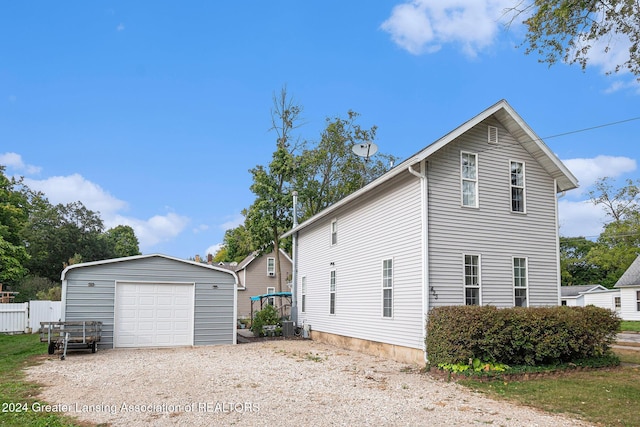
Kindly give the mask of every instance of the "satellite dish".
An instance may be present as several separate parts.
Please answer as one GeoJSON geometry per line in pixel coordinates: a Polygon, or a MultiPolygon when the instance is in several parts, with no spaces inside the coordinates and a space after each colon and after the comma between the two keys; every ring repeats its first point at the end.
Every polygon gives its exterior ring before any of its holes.
{"type": "Polygon", "coordinates": [[[352,151],[357,155],[365,158],[365,161],[368,161],[370,157],[376,153],[378,149],[377,145],[374,143],[360,143],[362,144],[357,144],[352,147],[352,151]]]}

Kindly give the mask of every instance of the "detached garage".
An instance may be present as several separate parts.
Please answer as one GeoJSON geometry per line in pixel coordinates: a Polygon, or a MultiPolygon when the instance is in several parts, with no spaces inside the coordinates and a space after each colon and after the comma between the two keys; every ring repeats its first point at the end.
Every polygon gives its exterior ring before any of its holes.
{"type": "Polygon", "coordinates": [[[103,348],[126,347],[163,347],[236,343],[236,294],[237,276],[232,271],[205,264],[155,254],[129,257],[71,265],[62,272],[62,321],[99,321],[103,323],[101,340],[99,346],[103,348]]]}

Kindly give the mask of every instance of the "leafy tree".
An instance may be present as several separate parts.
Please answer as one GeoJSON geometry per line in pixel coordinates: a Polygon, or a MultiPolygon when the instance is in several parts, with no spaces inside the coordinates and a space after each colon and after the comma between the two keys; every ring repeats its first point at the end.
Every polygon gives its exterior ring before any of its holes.
{"type": "Polygon", "coordinates": [[[597,180],[589,194],[591,201],[594,205],[600,205],[604,208],[606,215],[616,221],[620,221],[635,212],[640,212],[640,181],[626,180],[626,185],[616,190],[613,187],[612,180],[609,176],[597,180]]]}
{"type": "Polygon", "coordinates": [[[561,273],[562,285],[567,286],[589,284],[600,284],[602,281],[603,273],[599,266],[587,261],[588,255],[593,248],[597,246],[597,243],[589,240],[584,237],[560,237],[560,251],[561,273]]]}
{"type": "Polygon", "coordinates": [[[139,249],[139,242],[132,227],[123,225],[119,225],[106,231],[103,235],[103,239],[106,241],[109,255],[113,257],[125,257],[129,256],[140,255],[141,253],[139,249]]]}
{"type": "Polygon", "coordinates": [[[527,17],[524,21],[528,31],[525,36],[526,54],[536,52],[542,56],[541,61],[552,65],[561,60],[570,64],[579,63],[584,70],[590,59],[593,49],[600,49],[609,54],[616,43],[628,48],[628,53],[614,69],[609,71],[618,72],[625,69],[640,77],[640,52],[638,45],[640,38],[640,3],[633,0],[590,0],[584,1],[562,0],[533,0],[519,2],[518,6],[507,10],[512,16],[512,21],[521,16],[527,17]]]}
{"type": "Polygon", "coordinates": [[[381,154],[376,154],[370,159],[363,159],[353,153],[352,147],[357,144],[368,144],[374,141],[377,128],[363,129],[356,121],[359,114],[353,111],[348,111],[347,119],[337,117],[333,119],[327,119],[327,125],[321,136],[320,141],[316,146],[310,149],[304,150],[298,161],[295,185],[299,192],[302,209],[302,219],[307,219],[362,187],[388,170],[389,165],[398,159],[392,156],[381,154]]]}
{"type": "Polygon", "coordinates": [[[54,286],[44,291],[39,291],[37,294],[37,298],[38,300],[61,301],[61,286],[54,286]]]}
{"type": "Polygon", "coordinates": [[[292,212],[291,183],[294,176],[294,152],[297,148],[296,142],[292,140],[292,133],[299,125],[300,115],[302,108],[298,105],[287,95],[286,88],[282,88],[279,98],[274,95],[274,107],[271,114],[272,122],[272,129],[277,133],[277,144],[270,163],[267,167],[259,165],[250,170],[253,177],[252,192],[256,195],[256,199],[246,212],[245,226],[252,239],[253,246],[261,252],[275,251],[276,276],[278,280],[278,291],[282,291],[282,275],[280,269],[280,236],[292,226],[292,212]]]}
{"type": "Polygon", "coordinates": [[[24,277],[27,271],[24,265],[29,258],[20,236],[20,231],[27,221],[29,213],[29,198],[33,193],[28,192],[20,180],[6,178],[4,166],[0,165],[0,283],[11,287],[24,277]]]}
{"type": "Polygon", "coordinates": [[[26,302],[31,300],[38,299],[38,294],[42,292],[46,293],[52,288],[59,285],[59,280],[56,282],[43,277],[33,276],[25,276],[15,287],[19,292],[15,299],[16,302],[26,302]]]}

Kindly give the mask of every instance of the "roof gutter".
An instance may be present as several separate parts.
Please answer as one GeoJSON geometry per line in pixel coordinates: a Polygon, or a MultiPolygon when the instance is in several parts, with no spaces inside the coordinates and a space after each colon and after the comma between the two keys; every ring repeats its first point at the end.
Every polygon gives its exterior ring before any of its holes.
{"type": "Polygon", "coordinates": [[[430,305],[429,296],[430,283],[429,280],[429,252],[428,229],[428,181],[426,171],[427,162],[424,158],[420,162],[420,173],[413,169],[412,165],[408,166],[407,171],[413,175],[420,179],[420,188],[421,226],[422,278],[423,276],[422,297],[422,340],[424,344],[424,360],[428,364],[428,350],[426,346],[426,335],[427,317],[430,305]]]}

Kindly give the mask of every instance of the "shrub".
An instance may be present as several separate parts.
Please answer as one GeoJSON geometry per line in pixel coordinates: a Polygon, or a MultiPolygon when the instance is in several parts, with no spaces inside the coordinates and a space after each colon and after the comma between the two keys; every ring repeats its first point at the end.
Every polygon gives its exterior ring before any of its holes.
{"type": "Polygon", "coordinates": [[[251,326],[251,330],[255,335],[262,336],[263,334],[263,326],[268,325],[275,325],[280,326],[280,320],[278,312],[274,306],[268,304],[266,307],[256,313],[253,318],[251,326]]]}
{"type": "Polygon", "coordinates": [[[498,309],[492,306],[450,306],[434,308],[429,314],[427,325],[427,337],[425,342],[430,361],[434,365],[443,364],[466,364],[471,359],[477,359],[491,363],[503,363],[509,365],[526,365],[533,366],[566,363],[581,359],[604,356],[610,352],[610,345],[614,342],[620,323],[618,316],[609,310],[592,306],[584,307],[556,307],[512,308],[498,309]]]}

